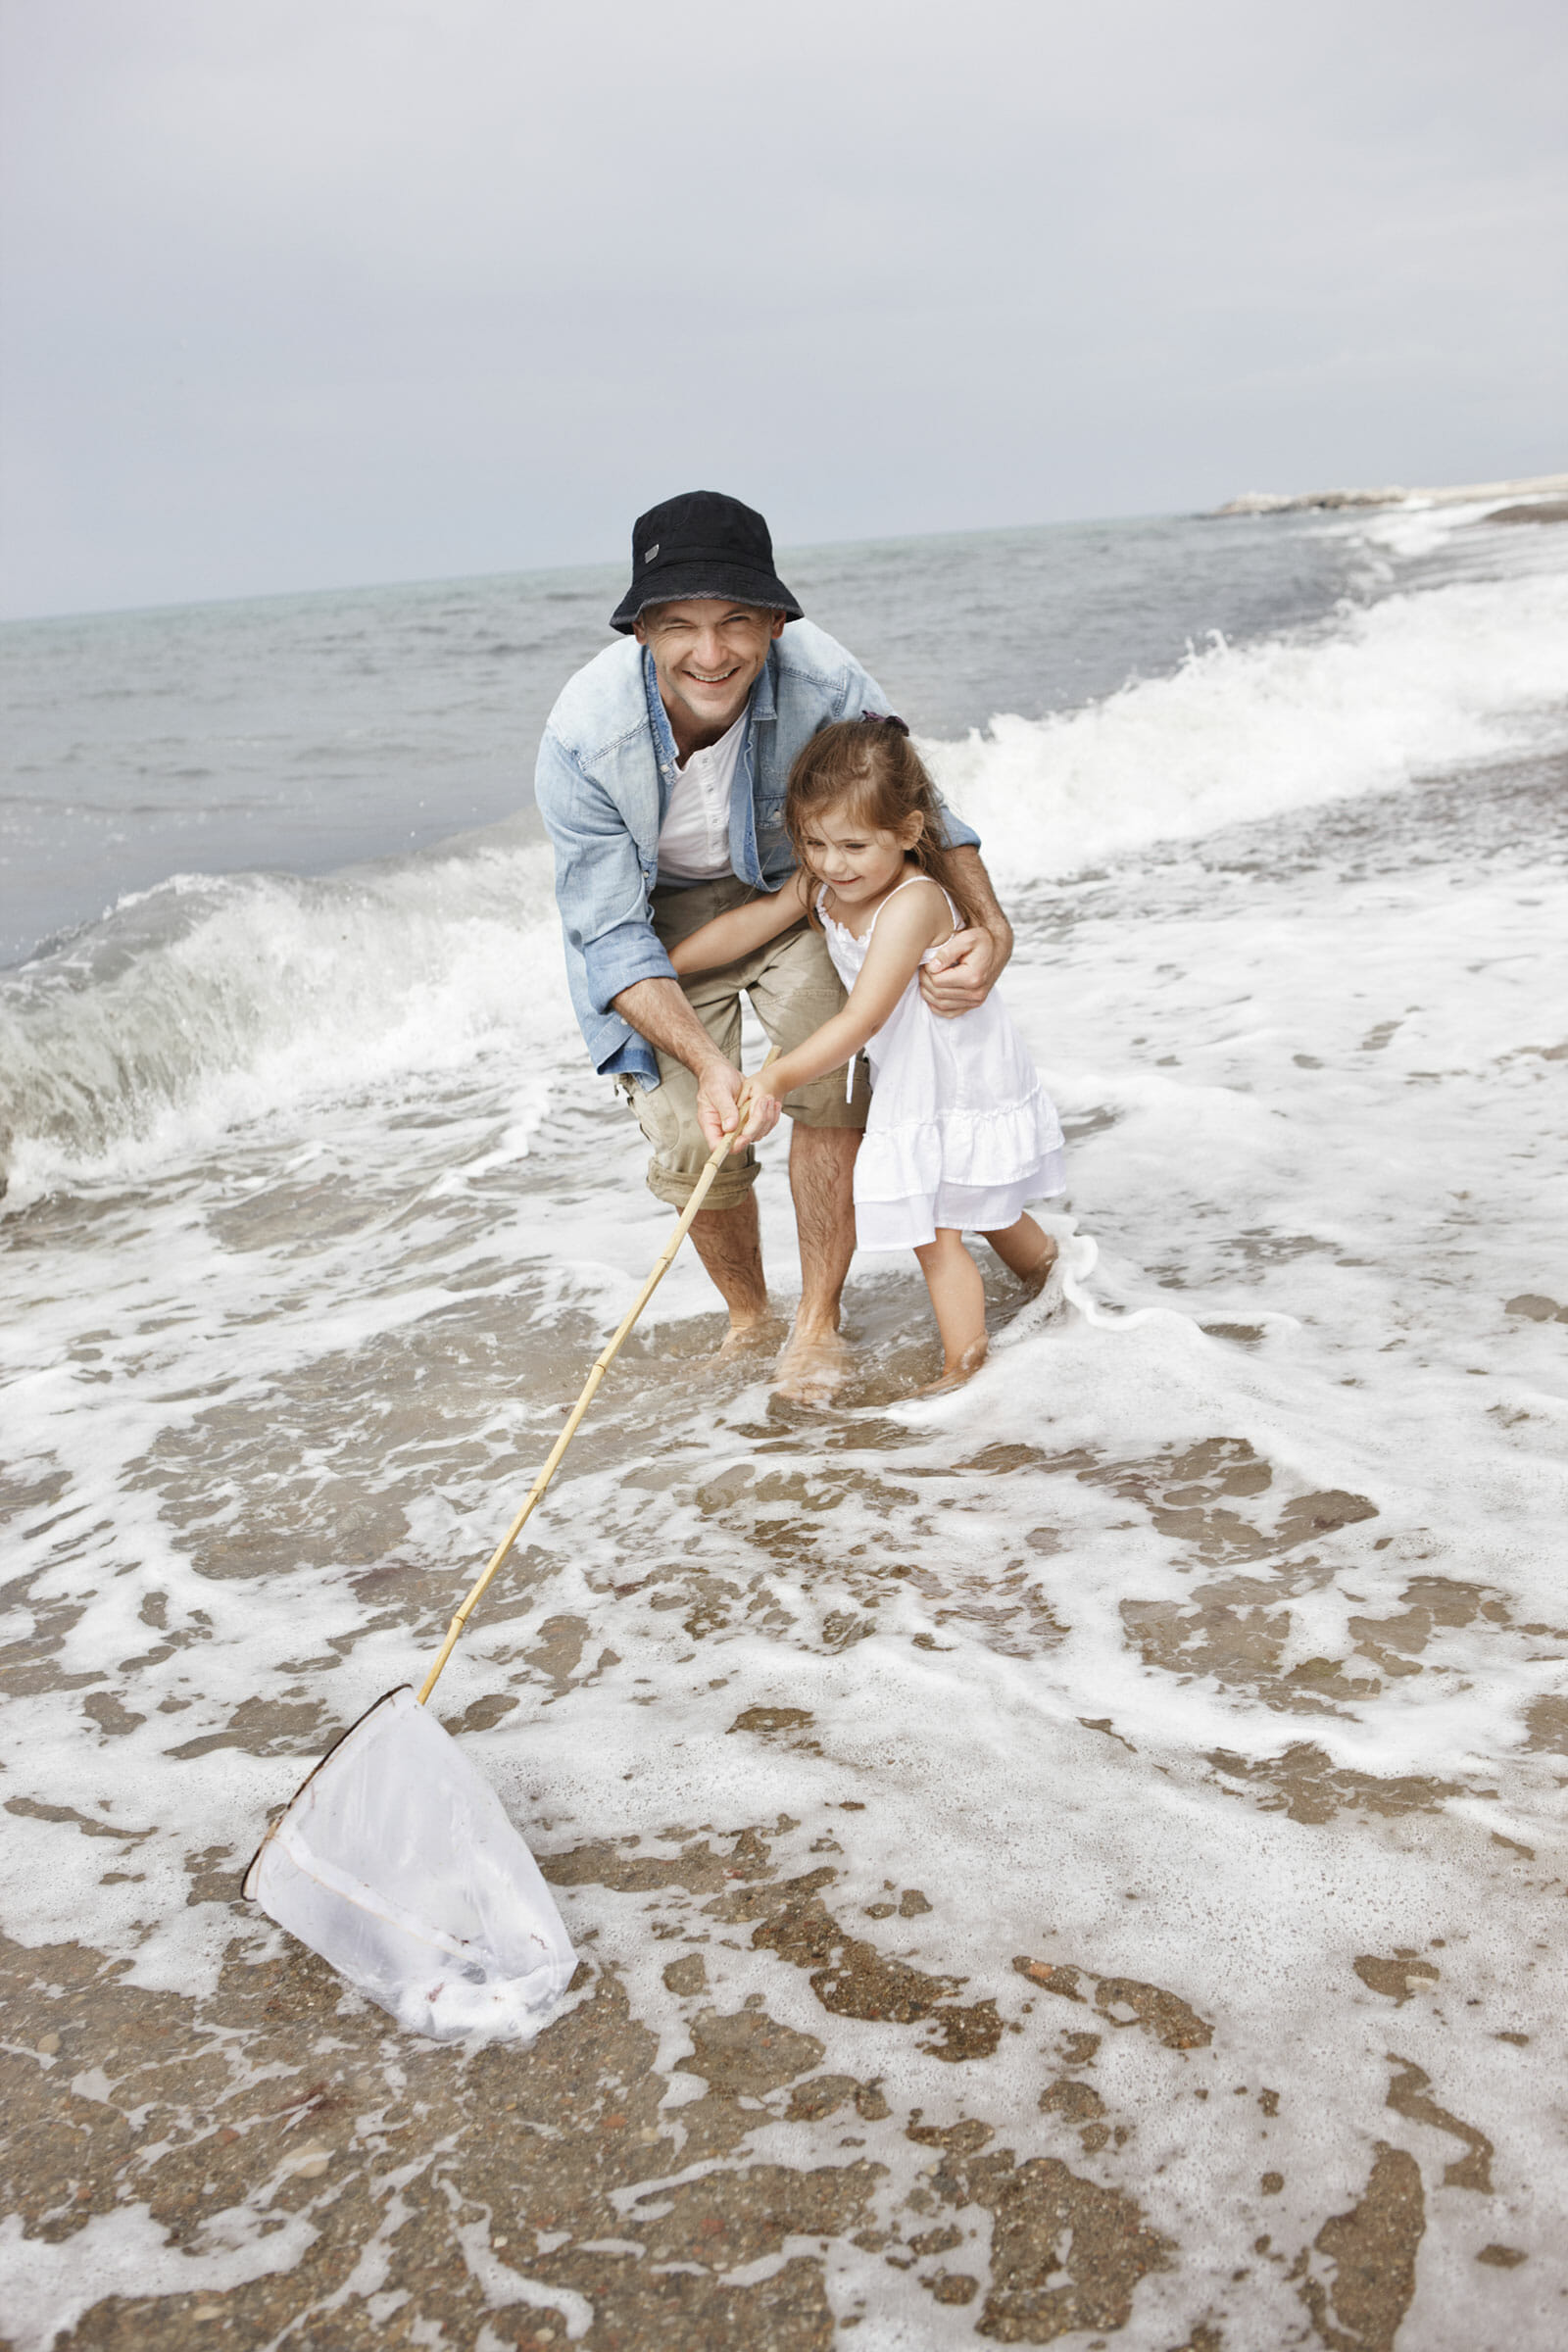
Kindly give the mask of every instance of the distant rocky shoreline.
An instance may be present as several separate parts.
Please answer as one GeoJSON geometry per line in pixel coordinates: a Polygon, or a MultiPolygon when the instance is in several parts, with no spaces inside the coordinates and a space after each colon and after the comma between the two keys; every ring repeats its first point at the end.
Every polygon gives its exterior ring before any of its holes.
{"type": "Polygon", "coordinates": [[[1568,471],[1553,474],[1475,484],[1421,488],[1395,486],[1352,489],[1343,488],[1301,493],[1247,492],[1212,511],[1218,516],[1250,515],[1317,510],[1336,510],[1407,505],[1453,505],[1514,501],[1530,502],[1509,511],[1508,519],[1547,521],[1568,519],[1568,471]]]}

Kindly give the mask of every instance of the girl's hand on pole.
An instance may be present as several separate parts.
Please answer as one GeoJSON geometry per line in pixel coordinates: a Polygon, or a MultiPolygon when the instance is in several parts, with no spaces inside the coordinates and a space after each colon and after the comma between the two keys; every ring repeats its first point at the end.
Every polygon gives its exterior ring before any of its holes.
{"type": "Polygon", "coordinates": [[[771,1131],[780,1114],[781,1102],[767,1092],[758,1093],[758,1076],[748,1079],[716,1054],[699,1078],[698,1109],[701,1126],[710,1148],[715,1148],[724,1137],[732,1137],[732,1150],[755,1141],[771,1131]]]}
{"type": "Polygon", "coordinates": [[[734,1148],[739,1148],[768,1134],[776,1126],[782,1110],[781,1101],[762,1087],[760,1072],[756,1077],[748,1078],[740,1092],[738,1106],[739,1128],[736,1135],[734,1148]]]}

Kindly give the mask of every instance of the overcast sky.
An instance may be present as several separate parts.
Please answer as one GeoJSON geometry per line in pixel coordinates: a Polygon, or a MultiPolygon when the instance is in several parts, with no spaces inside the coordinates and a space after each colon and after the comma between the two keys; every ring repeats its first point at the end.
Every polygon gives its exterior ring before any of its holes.
{"type": "Polygon", "coordinates": [[[764,508],[782,544],[1197,508],[1246,488],[1479,479],[1568,466],[1568,8],[1553,0],[808,0],[730,8],[662,0],[4,0],[5,610],[34,613],[618,559],[635,511],[682,487],[726,487],[764,508]]]}

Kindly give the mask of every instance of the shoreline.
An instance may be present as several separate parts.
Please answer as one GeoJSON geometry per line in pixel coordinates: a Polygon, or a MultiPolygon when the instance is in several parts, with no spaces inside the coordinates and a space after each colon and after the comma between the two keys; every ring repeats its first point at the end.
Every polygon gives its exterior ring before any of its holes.
{"type": "Polygon", "coordinates": [[[1209,512],[1212,517],[1402,506],[1446,506],[1523,500],[1556,501],[1568,499],[1568,471],[1480,483],[1413,488],[1394,485],[1360,488],[1337,488],[1296,493],[1253,491],[1242,493],[1209,512]]]}

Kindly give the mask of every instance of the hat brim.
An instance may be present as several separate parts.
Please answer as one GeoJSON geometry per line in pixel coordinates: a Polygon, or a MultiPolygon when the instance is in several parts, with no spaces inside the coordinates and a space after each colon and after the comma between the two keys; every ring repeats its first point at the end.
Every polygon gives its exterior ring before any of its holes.
{"type": "Polygon", "coordinates": [[[775,574],[736,564],[732,560],[711,564],[689,558],[646,572],[630,589],[612,617],[611,626],[624,635],[632,632],[639,615],[651,607],[695,598],[747,604],[764,610],[782,612],[789,620],[805,617],[800,604],[775,574]]]}

